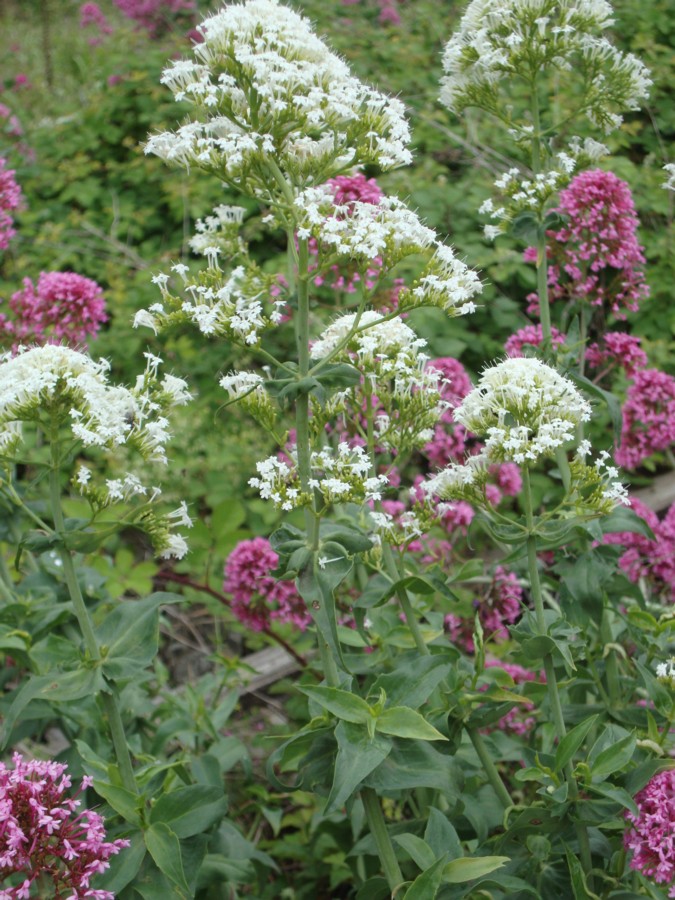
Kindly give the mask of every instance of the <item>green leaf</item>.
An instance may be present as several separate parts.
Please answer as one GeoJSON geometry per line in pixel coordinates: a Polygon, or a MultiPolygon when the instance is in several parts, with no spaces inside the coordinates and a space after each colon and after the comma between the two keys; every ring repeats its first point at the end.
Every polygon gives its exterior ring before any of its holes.
{"type": "Polygon", "coordinates": [[[427,843],[421,838],[408,832],[394,836],[393,840],[407,852],[419,868],[424,871],[433,865],[436,860],[436,856],[427,843]]]}
{"type": "Polygon", "coordinates": [[[498,856],[488,856],[486,857],[467,857],[454,860],[446,864],[443,870],[443,881],[447,883],[456,884],[467,882],[489,874],[509,862],[511,858],[498,856]]]}
{"type": "Polygon", "coordinates": [[[378,676],[372,687],[372,693],[376,694],[383,688],[391,704],[417,708],[425,702],[436,687],[448,674],[455,663],[454,657],[447,653],[432,656],[420,657],[418,652],[414,652],[410,657],[395,659],[395,671],[378,676]]]}
{"type": "Polygon", "coordinates": [[[418,876],[406,892],[404,896],[404,900],[435,900],[444,872],[445,859],[443,856],[418,876]]]}
{"type": "Polygon", "coordinates": [[[421,714],[410,708],[401,706],[386,709],[376,718],[375,727],[377,731],[398,737],[431,741],[440,740],[447,741],[448,739],[435,728],[427,722],[421,714]]]}
{"type": "Polygon", "coordinates": [[[298,591],[305,602],[318,630],[328,645],[335,660],[346,670],[337,632],[334,591],[349,573],[353,565],[344,548],[339,543],[325,542],[322,546],[322,551],[313,553],[311,560],[295,581],[298,591]],[[322,562],[329,558],[331,562],[322,562]]]}
{"type": "Polygon", "coordinates": [[[139,812],[139,806],[142,802],[142,798],[121,786],[95,779],[93,785],[95,791],[123,818],[131,824],[140,827],[141,823],[139,812]]]}
{"type": "Polygon", "coordinates": [[[646,521],[642,518],[631,508],[623,505],[620,505],[615,507],[609,515],[602,517],[600,523],[603,534],[618,532],[629,532],[641,534],[651,540],[655,540],[654,533],[646,521]]]}
{"type": "Polygon", "coordinates": [[[390,900],[391,896],[391,892],[387,880],[377,876],[367,880],[358,891],[355,900],[390,900]]]}
{"type": "Polygon", "coordinates": [[[565,374],[574,382],[588,393],[602,400],[605,404],[609,413],[613,428],[615,442],[618,444],[620,440],[622,428],[622,412],[621,405],[617,397],[612,393],[604,390],[587,378],[572,370],[570,370],[565,374]]]}
{"type": "Polygon", "coordinates": [[[96,877],[96,888],[108,891],[117,896],[136,876],[146,855],[146,849],[142,832],[136,831],[130,835],[126,832],[125,837],[130,840],[130,846],[118,854],[111,857],[109,869],[96,877]]]}
{"type": "Polygon", "coordinates": [[[359,370],[350,364],[344,363],[323,365],[315,374],[315,378],[320,384],[329,389],[329,393],[359,384],[361,379],[361,374],[359,370]]]}
{"type": "Polygon", "coordinates": [[[150,823],[166,823],[180,840],[204,832],[221,819],[227,811],[227,800],[223,793],[222,788],[203,785],[191,785],[160,796],[150,813],[150,823]]]}
{"type": "Polygon", "coordinates": [[[190,890],[186,880],[182,862],[181,849],[177,835],[163,822],[151,824],[144,834],[144,838],[147,849],[155,863],[160,870],[179,891],[183,892],[186,900],[190,897],[190,890]]]}
{"type": "Polygon", "coordinates": [[[571,881],[572,888],[574,896],[574,900],[599,900],[598,896],[594,893],[590,893],[587,887],[583,870],[580,862],[576,855],[566,846],[566,855],[571,881]]]}
{"type": "Polygon", "coordinates": [[[333,782],[325,811],[326,816],[343,806],[365,778],[387,757],[392,747],[391,741],[376,735],[371,739],[365,728],[341,721],[334,730],[338,746],[338,753],[336,757],[333,782]]]}
{"type": "Polygon", "coordinates": [[[562,771],[567,764],[571,760],[598,719],[597,714],[586,719],[572,729],[561,741],[556,751],[554,768],[556,772],[562,771]]]}
{"type": "Polygon", "coordinates": [[[106,648],[102,665],[105,675],[113,680],[132,677],[147,667],[157,655],[159,634],[159,608],[162,604],[184,602],[184,598],[176,594],[157,592],[142,600],[133,600],[120,602],[95,630],[101,649],[106,648]]]}
{"type": "Polygon", "coordinates": [[[528,212],[523,212],[514,217],[510,225],[509,231],[513,236],[521,239],[531,244],[536,242],[540,224],[538,218],[534,213],[528,212]]]}
{"type": "Polygon", "coordinates": [[[346,549],[350,553],[357,553],[364,552],[372,548],[373,544],[373,540],[362,531],[351,525],[339,523],[322,522],[320,528],[320,536],[322,540],[325,539],[336,542],[346,549]]]}
{"type": "Polygon", "coordinates": [[[364,780],[366,785],[375,789],[378,793],[427,787],[441,791],[451,804],[459,798],[463,781],[463,770],[457,759],[452,756],[440,753],[433,744],[425,741],[395,741],[392,749],[387,758],[364,780]]]}
{"type": "Polygon", "coordinates": [[[611,774],[619,772],[632,760],[636,744],[636,740],[633,734],[629,734],[621,740],[607,747],[598,754],[591,766],[591,773],[594,778],[604,778],[611,774]]]}
{"type": "Polygon", "coordinates": [[[451,859],[462,857],[463,853],[461,842],[455,828],[444,814],[434,807],[430,807],[428,815],[427,825],[424,838],[432,850],[436,859],[445,855],[451,859]]]}
{"type": "Polygon", "coordinates": [[[336,688],[319,686],[302,686],[297,689],[341,720],[357,724],[365,724],[373,718],[373,714],[367,702],[353,693],[336,688]]]}

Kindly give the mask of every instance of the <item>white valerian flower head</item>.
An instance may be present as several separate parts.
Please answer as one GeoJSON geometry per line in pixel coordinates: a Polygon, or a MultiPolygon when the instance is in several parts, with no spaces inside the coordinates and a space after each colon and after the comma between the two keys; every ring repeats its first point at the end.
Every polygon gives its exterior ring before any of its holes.
{"type": "Polygon", "coordinates": [[[482,451],[468,457],[464,464],[454,463],[443,469],[423,483],[422,489],[429,499],[438,498],[445,501],[450,500],[463,500],[479,507],[489,507],[485,489],[488,481],[490,462],[482,451]]]}
{"type": "MultiPolygon", "coordinates": [[[[388,485],[388,478],[384,475],[370,476],[371,463],[364,449],[344,441],[335,447],[312,452],[310,459],[311,473],[308,488],[321,494],[326,504],[349,502],[363,503],[381,499],[382,492],[388,485]]],[[[258,489],[262,498],[271,500],[276,507],[287,511],[311,502],[310,496],[302,491],[295,457],[293,453],[287,461],[273,456],[256,464],[258,476],[249,480],[250,485],[258,489]]]]}
{"type": "Polygon", "coordinates": [[[444,77],[441,82],[440,101],[457,115],[468,106],[477,106],[503,118],[506,110],[510,118],[510,130],[518,142],[532,137],[532,121],[516,118],[504,95],[519,78],[528,84],[541,83],[542,76],[549,76],[552,90],[556,81],[567,85],[570,79],[579,78],[578,111],[586,115],[592,123],[609,132],[621,123],[621,110],[634,110],[646,99],[651,82],[647,70],[633,55],[619,52],[602,34],[612,23],[612,8],[605,0],[562,0],[554,4],[547,0],[474,0],[469,5],[456,31],[446,46],[443,57],[444,77]]]}
{"type": "Polygon", "coordinates": [[[663,168],[667,174],[667,178],[662,186],[666,189],[673,191],[675,191],[675,163],[668,163],[663,168]]]}
{"type": "Polygon", "coordinates": [[[675,689],[675,657],[671,657],[664,662],[657,663],[655,669],[657,679],[664,684],[665,684],[674,689],[675,689]]]}
{"type": "Polygon", "coordinates": [[[571,382],[540,361],[532,358],[510,358],[484,371],[477,385],[454,411],[454,419],[472,432],[486,437],[485,454],[491,462],[512,462],[531,465],[541,458],[553,455],[557,448],[574,439],[577,426],[591,417],[591,407],[571,382]]]}
{"type": "Polygon", "coordinates": [[[195,233],[188,243],[194,253],[205,256],[223,254],[232,257],[245,252],[245,246],[239,234],[239,229],[246,211],[243,207],[224,205],[214,207],[212,214],[202,219],[198,219],[195,225],[195,233]]]}
{"type": "Polygon", "coordinates": [[[258,373],[245,371],[232,372],[220,379],[219,383],[228,393],[231,402],[239,402],[253,417],[270,431],[276,420],[276,414],[269,395],[264,386],[264,377],[258,373]]]}
{"type": "Polygon", "coordinates": [[[410,162],[407,146],[410,138],[402,103],[368,87],[351,75],[348,68],[313,32],[308,20],[274,0],[250,0],[226,6],[198,26],[204,41],[193,46],[194,60],[175,60],[163,73],[162,80],[173,92],[177,101],[190,103],[195,116],[174,133],[161,133],[150,138],[146,150],[185,167],[193,166],[216,172],[222,179],[255,196],[269,200],[269,163],[273,163],[297,185],[323,182],[349,165],[377,164],[386,169],[410,162]]]}

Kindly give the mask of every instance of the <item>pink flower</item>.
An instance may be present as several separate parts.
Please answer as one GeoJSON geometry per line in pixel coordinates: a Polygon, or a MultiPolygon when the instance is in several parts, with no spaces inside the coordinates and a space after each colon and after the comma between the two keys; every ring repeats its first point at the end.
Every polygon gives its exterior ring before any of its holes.
{"type": "MultiPolygon", "coordinates": [[[[495,725],[485,729],[485,733],[488,733],[496,728],[505,732],[518,735],[527,735],[533,730],[536,724],[535,718],[528,714],[535,709],[535,704],[529,701],[516,706],[497,721],[495,725]]],[[[535,673],[516,664],[505,663],[500,660],[486,660],[485,668],[500,668],[510,675],[515,685],[538,680],[542,682],[546,681],[543,671],[538,678],[535,673]]],[[[487,685],[480,689],[487,690],[487,685]]]]}
{"type": "Polygon", "coordinates": [[[167,30],[171,23],[171,19],[186,13],[192,14],[195,9],[195,3],[191,0],[113,0],[116,7],[127,17],[137,22],[139,26],[146,29],[150,35],[154,37],[167,30]]]}
{"type": "Polygon", "coordinates": [[[72,272],[40,273],[36,287],[28,278],[24,279],[24,289],[12,295],[9,305],[15,315],[11,323],[3,317],[0,327],[13,338],[14,343],[54,343],[65,342],[71,345],[79,345],[97,334],[101,326],[107,319],[102,288],[94,281],[72,272]]]}
{"type": "Polygon", "coordinates": [[[619,561],[619,565],[631,581],[636,583],[642,579],[649,585],[656,596],[669,603],[675,602],[675,504],[670,507],[663,520],[659,520],[655,512],[636,498],[631,498],[630,505],[635,513],[648,524],[654,534],[654,539],[632,532],[609,533],[604,538],[604,543],[620,545],[626,549],[619,561]]]}
{"type": "Polygon", "coordinates": [[[109,858],[130,845],[128,840],[105,841],[104,820],[98,813],[86,809],[76,814],[81,802],[77,797],[88,786],[85,779],[80,790],[71,799],[64,793],[71,785],[66,765],[50,761],[25,761],[20,754],[14,753],[12,770],[0,762],[0,882],[3,886],[2,897],[8,900],[26,900],[45,896],[41,882],[52,880],[51,897],[94,897],[100,900],[114,900],[114,894],[108,891],[89,889],[91,876],[109,869],[109,858]],[[31,894],[33,883],[39,893],[31,894]]]}
{"type": "MultiPolygon", "coordinates": [[[[505,351],[509,357],[525,357],[524,346],[539,347],[543,344],[543,335],[541,323],[534,325],[528,325],[520,329],[509,337],[505,345],[505,351]]],[[[554,349],[565,343],[565,335],[552,326],[552,344],[554,349]]]]}
{"type": "Polygon", "coordinates": [[[379,22],[382,24],[401,25],[401,18],[395,6],[390,3],[384,2],[381,5],[381,9],[379,17],[379,22]]]}
{"type": "Polygon", "coordinates": [[[255,631],[268,630],[272,621],[290,622],[303,631],[310,624],[311,619],[304,602],[298,594],[292,581],[279,581],[272,574],[278,563],[278,556],[265,538],[257,537],[239,543],[230,554],[225,565],[223,591],[232,596],[231,608],[234,615],[243,623],[255,631]]]}
{"type": "MultiPolygon", "coordinates": [[[[496,566],[492,582],[485,594],[475,599],[473,605],[477,610],[487,640],[503,641],[509,638],[508,625],[514,623],[520,616],[523,603],[523,592],[516,575],[501,566],[496,566]]],[[[467,652],[474,652],[473,631],[474,625],[473,618],[461,618],[451,614],[445,617],[445,625],[452,641],[464,647],[467,652]]]]}
{"type": "Polygon", "coordinates": [[[623,423],[620,444],[615,453],[616,462],[623,467],[630,469],[636,468],[641,462],[656,452],[668,449],[675,440],[675,378],[656,369],[644,369],[635,373],[623,407],[623,423]]]}
{"type": "Polygon", "coordinates": [[[439,424],[435,425],[433,439],[421,450],[433,466],[440,469],[454,461],[462,461],[466,452],[469,434],[461,424],[454,422],[453,410],[469,392],[473,386],[464,366],[457,360],[451,357],[444,357],[429,361],[428,366],[442,373],[444,380],[441,385],[441,397],[449,405],[442,415],[439,424]]]}
{"type": "Polygon", "coordinates": [[[624,369],[628,377],[634,377],[637,370],[644,368],[647,364],[647,354],[640,348],[641,339],[623,332],[609,332],[604,335],[602,344],[595,343],[588,347],[586,353],[586,360],[591,367],[596,368],[606,367],[612,368],[617,366],[624,369]]]}
{"type": "MultiPolygon", "coordinates": [[[[640,302],[650,294],[643,273],[645,260],[636,235],[638,220],[629,186],[611,173],[598,170],[587,170],[576,176],[567,189],[561,192],[558,211],[568,218],[567,224],[558,231],[548,231],[550,262],[548,280],[551,298],[587,302],[610,311],[619,319],[625,319],[625,310],[636,311],[640,302]]],[[[530,295],[531,309],[537,309],[537,295],[530,295]]],[[[533,261],[533,248],[527,248],[525,260],[533,261]]]]}
{"type": "Polygon", "coordinates": [[[654,880],[658,884],[669,885],[669,897],[675,897],[675,770],[669,769],[653,776],[646,786],[634,798],[638,811],[637,815],[629,811],[624,814],[631,826],[624,836],[624,847],[634,853],[629,867],[654,880]]]}
{"type": "Polygon", "coordinates": [[[5,249],[16,232],[13,226],[13,218],[11,214],[19,206],[21,199],[21,190],[14,177],[15,171],[6,168],[6,162],[5,158],[0,158],[0,250],[5,249]]]}
{"type": "Polygon", "coordinates": [[[93,26],[99,35],[107,35],[112,33],[113,29],[110,25],[105,15],[97,4],[93,2],[86,2],[80,6],[80,28],[86,28],[93,26]]]}

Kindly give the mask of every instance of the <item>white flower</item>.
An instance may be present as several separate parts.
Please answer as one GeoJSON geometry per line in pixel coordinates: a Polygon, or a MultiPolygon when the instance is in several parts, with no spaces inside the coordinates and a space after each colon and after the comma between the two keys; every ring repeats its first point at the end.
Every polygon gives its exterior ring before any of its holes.
{"type": "Polygon", "coordinates": [[[574,438],[577,425],[591,417],[591,407],[569,380],[559,375],[555,370],[536,359],[526,358],[510,358],[484,371],[476,388],[468,394],[454,412],[455,420],[477,435],[486,435],[485,453],[492,462],[512,461],[518,463],[535,462],[541,457],[553,455],[556,449],[574,438]]]}
{"type": "Polygon", "coordinates": [[[673,191],[675,191],[675,163],[668,163],[663,168],[667,175],[667,179],[662,186],[666,189],[673,191]]]}

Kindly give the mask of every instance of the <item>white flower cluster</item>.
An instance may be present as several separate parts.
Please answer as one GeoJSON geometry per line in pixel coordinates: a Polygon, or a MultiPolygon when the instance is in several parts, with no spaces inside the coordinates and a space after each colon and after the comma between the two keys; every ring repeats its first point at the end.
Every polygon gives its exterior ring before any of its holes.
{"type": "Polygon", "coordinates": [[[476,434],[486,436],[484,453],[490,462],[534,463],[540,458],[553,455],[557,448],[574,439],[577,425],[591,418],[591,407],[569,380],[561,376],[552,368],[534,358],[509,358],[483,372],[478,384],[454,411],[454,419],[476,434]]]}
{"type": "Polygon", "coordinates": [[[313,32],[307,20],[274,0],[249,0],[245,3],[228,5],[198,26],[204,41],[193,46],[195,60],[177,60],[163,73],[162,82],[170,87],[177,100],[192,104],[199,117],[182,126],[176,133],[162,133],[150,138],[145,151],[187,167],[193,165],[208,170],[252,195],[265,198],[271,162],[296,184],[320,183],[347,166],[374,163],[385,169],[410,163],[411,157],[407,147],[410,137],[402,103],[362,84],[313,32]]]}
{"type": "Polygon", "coordinates": [[[254,265],[238,266],[226,277],[217,266],[215,258],[220,250],[216,247],[206,249],[205,255],[209,256],[209,249],[213,250],[208,269],[191,278],[186,277],[187,267],[181,264],[172,267],[184,280],[183,289],[189,298],[180,298],[171,294],[168,289],[169,275],[163,274],[152,278],[162,291],[162,301],[136,313],[133,327],[149,327],[156,333],[163,327],[187,323],[195,325],[205,336],[225,336],[234,343],[256,345],[260,339],[260,333],[281,322],[285,300],[274,301],[269,312],[264,309],[263,298],[267,298],[274,285],[274,277],[263,275],[254,265]]]}
{"type": "Polygon", "coordinates": [[[501,94],[519,76],[529,87],[546,71],[553,75],[563,72],[567,81],[576,74],[580,77],[579,108],[591,121],[608,132],[621,123],[620,109],[637,109],[646,98],[651,82],[646,69],[636,57],[618,51],[600,34],[612,24],[612,8],[605,0],[474,0],[469,5],[455,33],[445,47],[443,65],[446,74],[441,83],[440,101],[451,111],[458,113],[468,106],[478,106],[512,123],[513,108],[508,106],[501,94]]]}
{"type": "Polygon", "coordinates": [[[667,179],[662,186],[666,189],[673,191],[675,191],[675,163],[668,163],[663,168],[667,175],[667,179]]]}
{"type": "Polygon", "coordinates": [[[608,451],[601,451],[591,466],[587,464],[586,459],[591,453],[591,443],[584,439],[579,445],[570,466],[573,484],[576,489],[576,498],[573,494],[574,504],[578,512],[584,512],[590,509],[608,513],[617,505],[629,505],[630,501],[626,488],[619,479],[619,470],[612,462],[608,451]]]}
{"type": "Polygon", "coordinates": [[[198,220],[195,224],[195,233],[189,242],[190,249],[196,254],[209,257],[210,248],[216,248],[222,253],[226,253],[230,256],[245,252],[245,247],[238,233],[245,211],[243,207],[223,205],[214,207],[212,215],[198,220]]]}
{"type": "Polygon", "coordinates": [[[298,215],[298,233],[300,237],[314,237],[319,249],[327,259],[328,264],[333,264],[336,258],[346,258],[366,268],[377,258],[382,259],[382,267],[386,271],[407,255],[423,252],[437,241],[436,233],[422,223],[416,214],[397,198],[383,195],[377,203],[355,201],[340,205],[335,204],[334,191],[329,184],[306,189],[297,196],[295,204],[298,215]]]}
{"type": "MultiPolygon", "coordinates": [[[[48,345],[20,351],[16,356],[0,358],[0,454],[9,456],[17,450],[21,439],[20,422],[34,422],[52,439],[54,427],[70,427],[73,437],[86,448],[93,447],[111,451],[124,446],[135,448],[147,461],[167,463],[165,444],[170,436],[165,412],[172,406],[185,404],[190,398],[185,381],[166,373],[160,381],[157,372],[162,359],[146,353],[146,368],[132,389],[109,384],[107,377],[109,365],[105,360],[94,361],[89,356],[64,346],[48,345]]],[[[145,486],[136,475],[129,473],[120,479],[108,479],[103,488],[92,485],[92,471],[82,464],[72,482],[91,502],[95,510],[140,496],[151,505],[162,492],[158,488],[145,486]]],[[[152,524],[150,532],[158,552],[165,554],[186,545],[181,537],[170,532],[171,522],[148,513],[142,513],[152,524]]],[[[145,518],[136,523],[144,527],[145,518]]]]}
{"type": "MultiPolygon", "coordinates": [[[[365,311],[357,322],[355,314],[344,316],[332,323],[312,348],[312,357],[318,360],[329,356],[336,361],[347,361],[357,368],[377,395],[374,422],[374,435],[378,447],[402,451],[422,446],[432,438],[434,427],[447,407],[441,396],[440,389],[444,380],[442,374],[426,364],[429,358],[422,350],[427,344],[398,317],[386,318],[373,311],[365,311]]],[[[332,417],[342,413],[357,422],[362,416],[366,400],[362,384],[338,393],[325,407],[323,413],[332,417]]],[[[317,409],[314,414],[321,421],[322,411],[317,409]]]]}
{"type": "Polygon", "coordinates": [[[596,162],[610,151],[606,146],[588,137],[582,142],[580,138],[576,137],[569,142],[568,150],[559,152],[551,161],[551,166],[546,172],[535,175],[532,179],[524,177],[523,172],[515,167],[502,174],[494,183],[504,200],[498,207],[490,197],[479,207],[479,213],[501,222],[498,225],[487,224],[484,229],[485,237],[490,241],[506,230],[508,223],[524,212],[542,216],[549,201],[568,184],[575,169],[584,167],[596,162]]]}
{"type": "Polygon", "coordinates": [[[429,306],[441,309],[450,317],[474,313],[476,306],[472,298],[482,292],[483,286],[477,273],[458,259],[450,247],[437,243],[436,249],[418,278],[412,284],[410,288],[403,288],[399,293],[398,309],[403,312],[418,307],[429,306]]]}
{"type": "Polygon", "coordinates": [[[269,395],[264,386],[264,378],[259,373],[244,371],[230,373],[220,379],[219,383],[228,393],[231,402],[239,402],[243,408],[265,427],[270,431],[276,420],[276,414],[269,395]]]}
{"type": "Polygon", "coordinates": [[[657,679],[675,689],[675,657],[671,657],[665,662],[657,663],[655,670],[657,679]]]}
{"type": "Polygon", "coordinates": [[[488,480],[490,463],[483,452],[468,457],[464,464],[452,463],[424,483],[423,489],[428,498],[441,498],[445,500],[463,500],[479,507],[489,507],[485,489],[488,480]]]}
{"type": "MultiPolygon", "coordinates": [[[[386,475],[370,476],[370,461],[363,448],[351,445],[347,442],[340,442],[335,449],[329,447],[311,453],[311,476],[308,487],[322,495],[325,505],[337,502],[364,502],[381,499],[381,492],[389,485],[386,475]]],[[[302,492],[297,467],[294,459],[291,464],[273,456],[255,464],[259,475],[250,479],[249,485],[259,490],[262,499],[269,499],[279,508],[289,511],[310,502],[310,497],[302,492]]]]}

